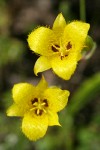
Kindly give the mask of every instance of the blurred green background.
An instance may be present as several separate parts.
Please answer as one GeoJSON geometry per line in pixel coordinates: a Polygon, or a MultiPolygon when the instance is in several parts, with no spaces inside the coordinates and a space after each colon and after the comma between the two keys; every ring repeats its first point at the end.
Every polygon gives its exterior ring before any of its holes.
{"type": "Polygon", "coordinates": [[[33,74],[33,67],[35,62],[38,57],[30,51],[28,46],[27,39],[27,35],[38,25],[49,25],[52,27],[53,22],[58,13],[62,12],[66,20],[80,20],[80,9],[79,0],[0,0],[0,150],[57,150],[96,150],[100,150],[100,0],[86,0],[86,22],[90,23],[91,27],[89,33],[89,34],[94,40],[97,44],[97,48],[95,52],[92,57],[88,60],[82,60],[78,65],[77,69],[72,77],[70,81],[65,81],[53,74],[51,70],[47,71],[43,73],[50,85],[55,85],[59,86],[63,89],[68,89],[71,93],[69,100],[68,106],[59,114],[60,120],[62,127],[55,126],[49,128],[45,137],[41,139],[36,142],[31,142],[22,134],[21,129],[21,119],[13,117],[11,118],[6,116],[6,109],[12,104],[12,100],[11,89],[15,83],[23,82],[27,82],[36,84],[40,80],[41,74],[37,77],[33,74]]]}

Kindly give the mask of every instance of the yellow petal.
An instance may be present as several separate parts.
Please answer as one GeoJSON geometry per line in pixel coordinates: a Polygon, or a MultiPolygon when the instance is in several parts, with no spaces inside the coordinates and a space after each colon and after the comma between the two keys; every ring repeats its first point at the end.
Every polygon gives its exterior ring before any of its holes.
{"type": "Polygon", "coordinates": [[[29,113],[25,115],[22,122],[22,131],[30,140],[35,141],[44,136],[47,130],[48,124],[48,117],[45,115],[38,116],[31,114],[33,113],[29,113]]]}
{"type": "Polygon", "coordinates": [[[56,28],[64,28],[66,26],[66,22],[61,12],[60,15],[59,13],[55,20],[53,24],[53,30],[56,30],[56,28]]]}
{"type": "Polygon", "coordinates": [[[60,38],[63,32],[66,25],[66,22],[61,12],[56,18],[53,25],[53,30],[58,39],[60,38]]]}
{"type": "Polygon", "coordinates": [[[78,21],[74,21],[70,23],[65,27],[64,33],[62,37],[62,45],[66,45],[69,41],[72,45],[72,49],[75,51],[81,51],[84,45],[85,40],[90,26],[89,24],[78,21]]]}
{"type": "Polygon", "coordinates": [[[23,107],[25,107],[27,104],[27,108],[28,106],[30,101],[34,98],[35,94],[35,87],[33,85],[26,83],[17,83],[19,84],[15,84],[12,90],[13,98],[15,102],[23,107]]]}
{"type": "Polygon", "coordinates": [[[45,79],[43,75],[41,79],[39,82],[36,87],[36,91],[35,95],[37,95],[37,97],[40,97],[43,93],[48,87],[48,84],[45,79]]]}
{"type": "Polygon", "coordinates": [[[40,27],[35,30],[30,33],[32,34],[29,34],[28,38],[28,42],[30,49],[37,53],[45,56],[52,55],[52,53],[53,53],[51,49],[53,41],[54,42],[54,44],[56,39],[52,30],[48,28],[44,27],[40,27]]]}
{"type": "Polygon", "coordinates": [[[36,76],[39,72],[42,72],[51,68],[50,57],[48,57],[40,56],[36,62],[34,68],[34,72],[36,76]]]}
{"type": "Polygon", "coordinates": [[[59,122],[58,114],[54,112],[49,111],[51,112],[48,113],[48,122],[49,126],[53,126],[56,125],[61,126],[59,122]]]}
{"type": "Polygon", "coordinates": [[[71,76],[74,72],[76,68],[79,54],[78,57],[76,53],[70,53],[69,56],[67,56],[61,60],[61,58],[59,57],[54,57],[52,60],[52,68],[55,73],[60,77],[66,80],[69,80],[71,76]]]}
{"type": "Polygon", "coordinates": [[[7,116],[24,116],[24,115],[27,110],[29,110],[29,109],[26,104],[26,107],[22,107],[21,105],[14,104],[10,106],[7,111],[7,116]]]}
{"type": "Polygon", "coordinates": [[[68,101],[69,91],[65,90],[61,90],[61,89],[57,87],[52,87],[54,88],[49,88],[46,90],[45,90],[44,94],[44,98],[47,99],[48,103],[48,108],[50,111],[57,112],[61,110],[66,106],[68,101]]]}

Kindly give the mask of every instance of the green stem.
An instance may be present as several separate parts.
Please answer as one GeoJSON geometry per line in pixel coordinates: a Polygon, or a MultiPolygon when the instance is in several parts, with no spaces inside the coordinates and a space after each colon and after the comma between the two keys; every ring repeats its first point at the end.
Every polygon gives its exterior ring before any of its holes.
{"type": "Polygon", "coordinates": [[[80,18],[82,21],[86,21],[86,13],[85,0],[80,0],[80,18]]]}

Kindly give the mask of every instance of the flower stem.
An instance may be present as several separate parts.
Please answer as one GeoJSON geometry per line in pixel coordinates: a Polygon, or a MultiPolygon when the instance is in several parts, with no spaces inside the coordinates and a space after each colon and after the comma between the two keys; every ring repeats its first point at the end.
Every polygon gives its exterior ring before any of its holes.
{"type": "Polygon", "coordinates": [[[85,0],[80,0],[80,18],[82,21],[86,21],[86,13],[85,0]]]}

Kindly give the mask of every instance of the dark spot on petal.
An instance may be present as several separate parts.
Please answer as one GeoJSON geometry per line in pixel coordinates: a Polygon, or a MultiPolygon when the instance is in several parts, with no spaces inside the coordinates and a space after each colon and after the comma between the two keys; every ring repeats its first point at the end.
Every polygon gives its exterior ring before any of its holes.
{"type": "Polygon", "coordinates": [[[45,99],[42,101],[46,104],[43,106],[48,107],[48,104],[47,99],[45,99]]]}
{"type": "Polygon", "coordinates": [[[55,45],[53,46],[52,47],[52,51],[57,52],[58,52],[58,49],[56,49],[61,47],[59,45],[55,45]]]}
{"type": "Polygon", "coordinates": [[[40,110],[39,113],[39,115],[42,115],[43,111],[44,110],[40,110]]]}
{"type": "Polygon", "coordinates": [[[72,45],[69,41],[66,47],[68,51],[70,49],[72,48],[72,45]]]}
{"type": "Polygon", "coordinates": [[[55,47],[60,48],[60,46],[56,44],[55,43],[55,47]]]}
{"type": "Polygon", "coordinates": [[[40,115],[41,116],[43,112],[44,111],[39,109],[39,115],[38,113],[38,109],[36,109],[35,112],[35,114],[39,116],[40,115]]]}
{"type": "Polygon", "coordinates": [[[64,56],[61,56],[61,60],[63,60],[64,56]]]}
{"type": "Polygon", "coordinates": [[[35,104],[33,103],[38,102],[38,98],[33,98],[35,99],[31,100],[32,104],[35,104]]]}

